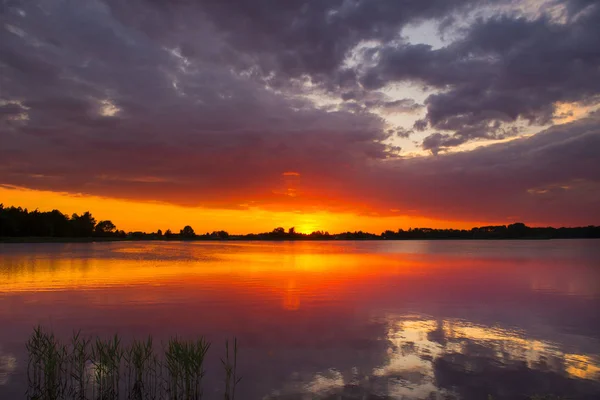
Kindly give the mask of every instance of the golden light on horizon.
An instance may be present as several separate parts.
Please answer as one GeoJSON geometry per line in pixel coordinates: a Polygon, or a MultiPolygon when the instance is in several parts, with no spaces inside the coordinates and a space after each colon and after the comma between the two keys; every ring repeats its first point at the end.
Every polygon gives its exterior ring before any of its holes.
{"type": "MultiPolygon", "coordinates": [[[[423,216],[403,215],[399,209],[395,216],[381,216],[359,213],[320,211],[305,212],[272,210],[258,208],[230,209],[187,207],[164,203],[135,201],[86,195],[33,190],[15,187],[0,186],[0,197],[4,206],[18,206],[32,210],[49,211],[56,209],[68,215],[90,211],[97,220],[110,220],[120,229],[127,231],[139,231],[154,232],[160,229],[164,232],[169,229],[176,233],[186,225],[191,225],[198,234],[220,230],[225,230],[233,234],[259,233],[272,231],[275,227],[295,228],[296,232],[308,234],[318,230],[333,233],[351,231],[366,231],[378,234],[385,230],[409,229],[409,227],[456,228],[469,229],[475,226],[489,225],[490,221],[463,221],[434,219],[423,216]]],[[[298,175],[288,175],[285,179],[298,179],[298,175]]]]}

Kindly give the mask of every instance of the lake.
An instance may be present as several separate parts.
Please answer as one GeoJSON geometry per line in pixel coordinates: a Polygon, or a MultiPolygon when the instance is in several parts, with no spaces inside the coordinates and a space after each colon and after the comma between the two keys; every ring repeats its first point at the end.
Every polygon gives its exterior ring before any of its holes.
{"type": "Polygon", "coordinates": [[[188,339],[203,335],[213,344],[208,355],[204,397],[217,399],[223,380],[220,364],[226,338],[237,337],[239,344],[238,372],[241,377],[237,399],[389,399],[489,399],[516,399],[535,394],[557,394],[572,399],[600,399],[600,240],[564,240],[560,241],[204,242],[131,242],[48,244],[0,244],[0,399],[25,399],[27,359],[25,343],[37,323],[49,328],[64,339],[80,328],[84,335],[109,336],[117,332],[125,338],[144,338],[149,334],[162,343],[174,335],[188,339]]]}

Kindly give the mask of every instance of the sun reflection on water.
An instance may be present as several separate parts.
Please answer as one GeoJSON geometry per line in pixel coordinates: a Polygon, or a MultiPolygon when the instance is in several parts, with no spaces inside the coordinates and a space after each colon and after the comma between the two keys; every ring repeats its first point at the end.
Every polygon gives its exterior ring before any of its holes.
{"type": "MultiPolygon", "coordinates": [[[[168,248],[156,250],[155,245],[148,247],[136,247],[112,250],[113,258],[91,256],[80,258],[64,255],[45,257],[3,257],[0,269],[0,293],[28,292],[113,287],[128,285],[174,283],[189,285],[210,278],[221,283],[228,284],[238,280],[254,277],[263,284],[281,287],[281,280],[285,281],[286,296],[307,288],[306,278],[310,278],[310,285],[317,289],[321,284],[324,277],[328,283],[334,284],[342,279],[349,280],[367,276],[414,273],[423,264],[413,258],[399,259],[383,254],[360,255],[349,253],[311,253],[309,248],[300,247],[293,253],[280,253],[265,246],[249,247],[255,251],[237,252],[233,251],[221,252],[211,248],[203,249],[192,246],[184,252],[169,253],[168,248]],[[288,286],[297,284],[293,280],[299,276],[303,277],[303,288],[296,289],[288,286]],[[364,268],[365,264],[372,266],[368,270],[364,268]]],[[[299,303],[298,297],[289,303],[299,303]]]]}

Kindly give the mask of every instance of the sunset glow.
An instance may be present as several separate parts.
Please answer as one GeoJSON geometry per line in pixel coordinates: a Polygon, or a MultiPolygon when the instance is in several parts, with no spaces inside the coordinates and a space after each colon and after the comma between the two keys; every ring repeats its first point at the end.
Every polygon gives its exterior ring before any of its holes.
{"type": "Polygon", "coordinates": [[[94,0],[82,8],[68,3],[17,1],[6,7],[0,34],[0,188],[0,204],[44,210],[57,209],[67,213],[88,211],[126,231],[178,230],[188,224],[199,232],[218,230],[239,233],[269,231],[279,226],[305,233],[313,231],[378,231],[411,227],[458,228],[519,222],[541,226],[583,226],[600,224],[600,135],[598,47],[600,4],[576,0],[515,2],[457,1],[282,1],[265,0],[251,6],[244,0],[196,2],[126,2],[94,0]]]}
{"type": "Polygon", "coordinates": [[[446,227],[471,229],[471,227],[485,225],[484,221],[463,221],[439,220],[410,215],[384,216],[318,211],[311,212],[271,211],[253,207],[245,209],[218,209],[180,206],[164,203],[131,201],[91,196],[30,190],[17,188],[0,188],[0,197],[5,206],[15,205],[33,210],[48,211],[57,209],[68,214],[90,211],[99,219],[110,219],[121,229],[128,231],[141,231],[154,232],[160,229],[164,232],[168,229],[177,232],[186,225],[192,225],[198,233],[211,232],[217,230],[224,230],[236,234],[255,232],[267,232],[281,225],[286,229],[293,227],[300,233],[310,233],[314,231],[324,231],[335,232],[363,230],[379,233],[387,229],[396,230],[401,228],[406,229],[413,227],[446,227]]]}

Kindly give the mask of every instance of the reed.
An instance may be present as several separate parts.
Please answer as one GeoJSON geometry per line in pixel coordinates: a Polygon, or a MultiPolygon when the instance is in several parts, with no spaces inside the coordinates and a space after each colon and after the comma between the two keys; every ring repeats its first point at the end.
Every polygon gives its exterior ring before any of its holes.
{"type": "Polygon", "coordinates": [[[26,344],[26,346],[29,356],[27,374],[29,382],[29,386],[28,395],[30,399],[56,400],[65,398],[67,391],[66,367],[67,361],[67,348],[59,342],[52,333],[45,332],[42,328],[38,326],[34,330],[32,335],[26,344]]]}
{"type": "Polygon", "coordinates": [[[202,398],[202,380],[205,374],[204,365],[204,359],[211,345],[203,338],[189,342],[183,341],[177,338],[172,338],[168,343],[165,353],[165,365],[167,376],[167,380],[166,378],[168,398],[172,400],[197,400],[202,398]]]}
{"type": "Polygon", "coordinates": [[[82,337],[80,330],[79,332],[74,333],[71,342],[71,350],[68,358],[69,362],[69,390],[70,398],[74,400],[85,400],[88,387],[90,387],[90,361],[91,357],[90,350],[91,339],[82,337]]]}
{"type": "Polygon", "coordinates": [[[154,352],[153,344],[153,340],[150,335],[146,341],[142,341],[134,340],[129,348],[127,348],[125,354],[125,360],[127,371],[127,390],[129,394],[129,399],[135,400],[158,399],[160,391],[160,382],[158,376],[160,369],[159,361],[154,352]]]}
{"type": "MultiPolygon", "coordinates": [[[[126,400],[200,400],[203,395],[202,381],[205,375],[205,359],[211,344],[202,337],[189,341],[174,337],[164,344],[162,351],[156,351],[151,335],[144,341],[134,340],[128,345],[124,345],[120,337],[116,335],[106,340],[99,338],[87,338],[77,331],[66,344],[61,343],[54,334],[38,326],[34,330],[26,345],[29,356],[27,375],[29,384],[26,397],[31,400],[126,400]]],[[[226,387],[224,399],[233,400],[235,396],[235,388],[240,379],[237,376],[237,340],[234,341],[231,355],[229,342],[226,343],[226,357],[222,360],[226,375],[226,387]]]]}
{"type": "Polygon", "coordinates": [[[221,360],[221,361],[225,370],[226,377],[225,378],[225,383],[224,400],[235,400],[235,395],[236,387],[242,378],[237,376],[237,355],[238,349],[237,340],[238,339],[234,338],[233,347],[233,352],[232,359],[230,359],[229,343],[228,339],[225,344],[226,354],[226,358],[221,360]]]}
{"type": "Polygon", "coordinates": [[[118,399],[120,394],[119,385],[121,378],[121,368],[123,360],[124,351],[121,345],[121,341],[117,334],[112,339],[104,340],[97,338],[92,348],[92,362],[94,369],[94,398],[101,400],[111,400],[118,399]]]}

